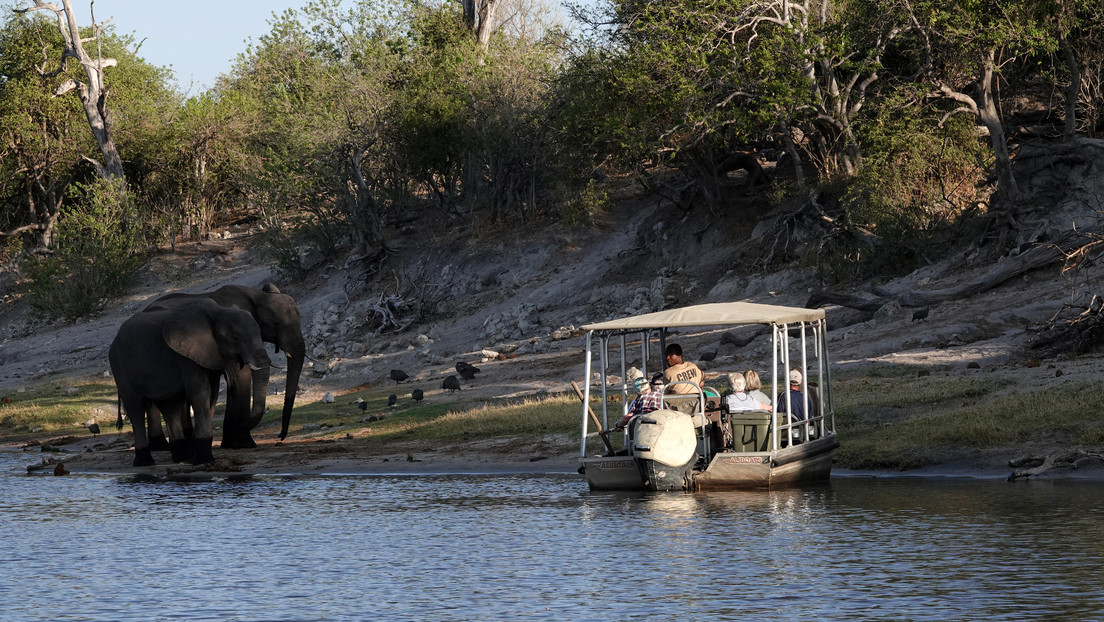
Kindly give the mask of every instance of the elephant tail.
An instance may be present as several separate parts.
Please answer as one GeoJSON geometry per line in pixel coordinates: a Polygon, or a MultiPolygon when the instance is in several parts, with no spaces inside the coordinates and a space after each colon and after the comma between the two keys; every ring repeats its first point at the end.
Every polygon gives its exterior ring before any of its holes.
{"type": "Polygon", "coordinates": [[[121,431],[123,427],[123,416],[122,411],[121,400],[117,400],[117,415],[116,428],[121,431]]]}

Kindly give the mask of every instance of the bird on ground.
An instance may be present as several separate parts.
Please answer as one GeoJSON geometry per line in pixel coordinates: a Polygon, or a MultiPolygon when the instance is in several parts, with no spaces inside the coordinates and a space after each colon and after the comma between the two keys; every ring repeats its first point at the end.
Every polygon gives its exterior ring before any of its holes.
{"type": "Polygon", "coordinates": [[[925,306],[915,311],[912,316],[912,321],[919,321],[923,320],[927,318],[929,314],[930,308],[929,306],[925,306]]]}
{"type": "Polygon", "coordinates": [[[390,372],[389,377],[397,383],[400,383],[408,379],[409,377],[403,370],[395,369],[391,369],[390,372]]]}
{"type": "Polygon", "coordinates": [[[450,375],[444,379],[442,385],[442,389],[448,389],[450,392],[462,390],[459,381],[455,375],[450,375]]]}
{"type": "Polygon", "coordinates": [[[361,398],[357,398],[356,402],[359,410],[366,411],[367,409],[367,402],[361,398]]]}
{"type": "Polygon", "coordinates": [[[422,389],[415,389],[411,392],[411,396],[416,402],[420,402],[424,397],[424,393],[422,389]]]}
{"type": "Polygon", "coordinates": [[[394,408],[397,402],[397,395],[395,394],[390,394],[388,397],[388,404],[389,408],[394,408]]]}
{"type": "Polygon", "coordinates": [[[699,357],[699,361],[706,362],[712,361],[716,358],[718,354],[718,348],[714,348],[710,350],[704,350],[700,353],[699,357]]]}
{"type": "Polygon", "coordinates": [[[458,373],[466,380],[474,379],[475,375],[480,372],[480,369],[466,362],[458,362],[455,366],[458,373]]]}
{"type": "Polygon", "coordinates": [[[99,434],[101,430],[97,423],[93,422],[86,426],[89,432],[94,436],[99,434]]]}

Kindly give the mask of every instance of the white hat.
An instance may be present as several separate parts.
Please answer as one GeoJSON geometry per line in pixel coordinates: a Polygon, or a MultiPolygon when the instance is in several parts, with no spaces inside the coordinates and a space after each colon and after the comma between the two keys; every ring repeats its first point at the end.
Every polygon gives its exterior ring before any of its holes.
{"type": "Polygon", "coordinates": [[[801,372],[795,369],[790,371],[789,376],[789,382],[792,384],[801,384],[802,380],[802,376],[801,372]]]}

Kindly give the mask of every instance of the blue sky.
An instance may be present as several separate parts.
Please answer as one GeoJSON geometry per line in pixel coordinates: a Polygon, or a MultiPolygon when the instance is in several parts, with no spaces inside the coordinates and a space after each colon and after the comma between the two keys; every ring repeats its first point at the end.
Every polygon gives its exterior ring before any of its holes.
{"type": "MultiPolygon", "coordinates": [[[[218,75],[229,71],[236,56],[245,51],[247,38],[255,40],[269,31],[268,22],[274,12],[281,13],[288,8],[300,8],[306,1],[255,0],[96,0],[93,6],[97,22],[102,22],[113,16],[112,23],[119,34],[134,34],[136,41],[144,40],[138,54],[154,66],[172,66],[181,89],[194,96],[211,87],[218,75]]],[[[72,0],[81,27],[91,24],[88,0],[72,0]]]]}
{"type": "MultiPolygon", "coordinates": [[[[120,35],[133,34],[137,42],[145,39],[139,50],[139,55],[154,66],[170,66],[182,91],[189,95],[197,95],[213,86],[218,75],[229,71],[237,55],[245,51],[247,38],[255,41],[269,30],[269,21],[274,13],[279,14],[289,8],[301,8],[307,0],[95,0],[93,7],[97,21],[102,22],[113,17],[112,23],[120,35]]],[[[71,0],[81,27],[91,25],[90,0],[71,0]]],[[[591,4],[597,0],[581,0],[581,4],[591,4]]],[[[34,3],[29,1],[19,3],[26,7],[34,3]]]]}

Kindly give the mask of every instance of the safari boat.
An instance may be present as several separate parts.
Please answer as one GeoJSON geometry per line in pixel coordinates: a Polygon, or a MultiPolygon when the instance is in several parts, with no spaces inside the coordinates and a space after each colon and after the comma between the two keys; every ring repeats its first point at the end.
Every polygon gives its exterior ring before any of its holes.
{"type": "Polygon", "coordinates": [[[585,387],[575,389],[582,401],[581,472],[592,490],[710,490],[777,487],[826,480],[830,477],[833,453],[839,445],[835,428],[824,310],[737,302],[696,305],[585,325],[585,387]],[[622,418],[641,383],[629,381],[630,371],[640,364],[644,379],[665,368],[664,353],[674,330],[687,336],[694,331],[725,331],[732,341],[771,339],[770,370],[763,369],[769,361],[759,361],[765,391],[771,398],[771,411],[728,411],[727,402],[710,383],[728,384],[724,376],[703,386],[693,383],[689,394],[663,394],[661,409],[633,417],[622,432],[610,432],[608,423],[622,418]],[[787,390],[792,369],[802,373],[799,397],[787,390]],[[595,437],[601,437],[603,451],[587,453],[595,437]],[[601,398],[600,414],[590,404],[596,392],[601,398]],[[808,414],[804,420],[789,414],[797,410],[808,414]],[[796,409],[793,400],[800,400],[802,408],[796,409]]]}

